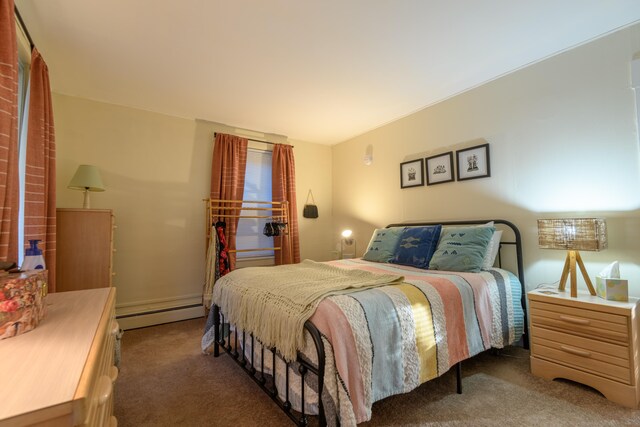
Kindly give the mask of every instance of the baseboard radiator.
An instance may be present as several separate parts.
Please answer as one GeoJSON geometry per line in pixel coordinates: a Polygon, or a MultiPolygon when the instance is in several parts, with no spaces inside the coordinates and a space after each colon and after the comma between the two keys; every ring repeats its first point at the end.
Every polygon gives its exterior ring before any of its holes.
{"type": "Polygon", "coordinates": [[[116,317],[122,329],[126,330],[197,318],[204,317],[205,313],[201,295],[187,295],[178,297],[134,302],[120,304],[116,306],[116,317]]]}

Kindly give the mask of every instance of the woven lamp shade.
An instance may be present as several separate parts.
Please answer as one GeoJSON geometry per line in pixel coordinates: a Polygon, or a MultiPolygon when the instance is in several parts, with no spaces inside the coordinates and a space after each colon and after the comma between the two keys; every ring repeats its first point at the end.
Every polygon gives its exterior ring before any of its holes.
{"type": "Polygon", "coordinates": [[[606,223],[603,218],[575,218],[573,219],[538,219],[538,226],[539,247],[546,249],[563,249],[568,250],[599,251],[607,248],[608,244],[607,240],[606,223]]]}

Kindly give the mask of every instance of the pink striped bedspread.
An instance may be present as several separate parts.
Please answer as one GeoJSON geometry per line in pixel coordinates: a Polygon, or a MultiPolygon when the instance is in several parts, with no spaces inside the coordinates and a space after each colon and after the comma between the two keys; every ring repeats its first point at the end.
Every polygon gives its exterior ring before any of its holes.
{"type": "Polygon", "coordinates": [[[410,391],[427,381],[443,374],[457,363],[490,348],[500,348],[517,342],[522,335],[524,319],[520,301],[522,286],[513,274],[501,269],[493,269],[477,273],[466,273],[426,270],[392,264],[373,263],[358,259],[330,262],[340,267],[362,269],[374,272],[400,274],[406,278],[403,284],[380,287],[326,298],[321,302],[311,320],[321,332],[326,353],[324,405],[329,424],[353,425],[370,419],[372,403],[386,397],[410,391]]]}
{"type": "MultiPolygon", "coordinates": [[[[423,383],[444,374],[457,363],[491,348],[501,348],[518,342],[523,332],[524,316],[520,301],[522,294],[520,282],[512,273],[501,269],[492,269],[478,273],[466,273],[426,270],[393,264],[374,263],[358,259],[329,262],[337,267],[403,275],[405,281],[401,284],[384,286],[324,298],[310,319],[321,333],[325,356],[325,374],[322,400],[328,425],[352,426],[370,419],[373,403],[386,397],[411,391],[423,383]]],[[[275,361],[276,373],[271,372],[271,352],[265,352],[264,368],[254,362],[255,368],[275,377],[281,396],[284,400],[284,379],[286,367],[282,360],[275,361]]],[[[313,376],[305,376],[305,413],[317,412],[317,399],[313,376]]],[[[293,387],[288,397],[295,409],[300,410],[300,381],[292,381],[293,387]]],[[[317,364],[313,342],[308,334],[302,352],[311,362],[317,364]]],[[[203,337],[203,351],[213,342],[213,329],[208,329],[203,337]]],[[[254,342],[241,344],[248,358],[254,342]]],[[[297,375],[297,370],[289,367],[290,375],[297,375]]],[[[257,352],[263,347],[256,341],[257,352]]]]}

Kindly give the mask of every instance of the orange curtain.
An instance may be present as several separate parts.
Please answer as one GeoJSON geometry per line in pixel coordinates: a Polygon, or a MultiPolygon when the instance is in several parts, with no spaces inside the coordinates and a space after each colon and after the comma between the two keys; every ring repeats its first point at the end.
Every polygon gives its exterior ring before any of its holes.
{"type": "Polygon", "coordinates": [[[296,263],[300,263],[299,238],[296,197],[295,178],[295,165],[293,147],[289,145],[279,144],[275,144],[272,156],[272,198],[274,202],[279,202],[288,201],[289,205],[288,217],[289,215],[288,231],[291,235],[291,240],[283,237],[274,237],[274,245],[283,248],[279,251],[275,251],[275,261],[276,265],[296,263]]]}
{"type": "MultiPolygon", "coordinates": [[[[242,200],[244,192],[244,187],[247,157],[248,139],[226,134],[216,133],[212,164],[211,187],[210,199],[225,200],[242,200]]],[[[227,218],[223,217],[218,219],[226,223],[226,235],[227,249],[236,250],[236,234],[239,218],[227,218]]],[[[234,271],[236,258],[235,253],[229,253],[229,268],[234,271]]],[[[220,214],[236,214],[240,211],[221,210],[217,212],[213,212],[214,216],[220,214]]],[[[240,203],[219,203],[223,207],[239,207],[240,203]]]]}
{"type": "Polygon", "coordinates": [[[18,261],[17,253],[19,184],[18,177],[18,57],[14,10],[14,0],[0,1],[0,204],[0,260],[14,262],[18,261]]]}
{"type": "Polygon", "coordinates": [[[40,247],[43,251],[48,272],[48,286],[50,292],[55,292],[56,242],[56,189],[55,140],[51,92],[47,66],[37,49],[33,47],[32,54],[30,77],[30,91],[26,156],[24,224],[25,241],[36,239],[41,240],[40,247]]]}

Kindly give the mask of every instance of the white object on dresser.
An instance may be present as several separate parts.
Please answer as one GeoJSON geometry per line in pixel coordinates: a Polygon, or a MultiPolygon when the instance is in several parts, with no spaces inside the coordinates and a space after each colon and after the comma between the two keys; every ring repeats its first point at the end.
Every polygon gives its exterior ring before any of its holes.
{"type": "Polygon", "coordinates": [[[578,293],[577,299],[570,297],[569,293],[555,290],[536,290],[528,293],[530,305],[531,330],[531,369],[533,374],[547,379],[564,378],[590,386],[601,392],[608,399],[627,407],[638,408],[640,403],[639,340],[639,299],[630,297],[628,302],[609,301],[586,293],[578,293]]]}
{"type": "Polygon", "coordinates": [[[0,375],[2,386],[0,390],[0,427],[32,425],[61,426],[114,426],[118,423],[113,415],[113,384],[119,372],[114,365],[114,345],[119,326],[115,320],[115,287],[48,294],[46,299],[47,314],[37,328],[27,333],[0,342],[0,359],[4,365],[0,375]]]}

